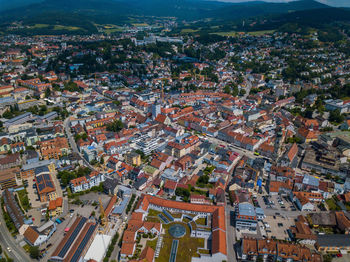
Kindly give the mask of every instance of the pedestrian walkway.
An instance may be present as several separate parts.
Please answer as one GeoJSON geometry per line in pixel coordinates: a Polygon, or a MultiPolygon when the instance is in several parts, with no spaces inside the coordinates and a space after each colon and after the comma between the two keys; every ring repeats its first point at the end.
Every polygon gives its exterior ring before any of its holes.
{"type": "Polygon", "coordinates": [[[156,245],[155,256],[156,258],[160,256],[159,255],[162,245],[163,240],[163,236],[162,235],[158,237],[158,240],[156,245]]]}

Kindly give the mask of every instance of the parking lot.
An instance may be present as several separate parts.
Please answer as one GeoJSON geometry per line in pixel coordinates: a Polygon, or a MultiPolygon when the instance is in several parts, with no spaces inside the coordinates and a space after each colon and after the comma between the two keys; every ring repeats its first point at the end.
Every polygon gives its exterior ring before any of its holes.
{"type": "Polygon", "coordinates": [[[288,240],[289,236],[287,231],[291,226],[295,225],[295,223],[294,218],[291,218],[283,216],[268,216],[264,219],[265,229],[268,238],[274,238],[282,240],[288,240]]]}
{"type": "Polygon", "coordinates": [[[265,210],[265,209],[269,209],[277,211],[295,211],[297,210],[294,204],[286,197],[282,197],[277,195],[269,196],[262,196],[260,195],[256,197],[256,200],[253,200],[255,206],[259,206],[265,210]]]}
{"type": "Polygon", "coordinates": [[[104,207],[106,207],[107,206],[109,202],[111,197],[105,194],[99,194],[94,192],[90,192],[90,193],[83,195],[79,196],[79,199],[85,203],[87,202],[85,201],[89,201],[88,204],[92,204],[92,202],[96,202],[99,203],[99,199],[101,199],[101,201],[104,207]]]}
{"type": "Polygon", "coordinates": [[[27,179],[28,183],[27,191],[28,193],[28,197],[30,201],[31,205],[32,203],[32,208],[37,208],[41,207],[46,206],[47,202],[40,202],[39,197],[36,190],[35,186],[35,182],[33,181],[34,177],[31,177],[27,179]]]}
{"type": "Polygon", "coordinates": [[[44,261],[48,261],[52,253],[56,248],[62,239],[65,234],[65,229],[70,227],[73,223],[77,216],[78,215],[86,217],[90,217],[91,213],[95,210],[95,218],[98,218],[100,214],[99,210],[99,206],[94,206],[87,204],[83,206],[81,205],[76,205],[70,204],[69,209],[70,211],[64,216],[59,216],[59,219],[63,222],[59,224],[57,224],[57,230],[49,240],[48,242],[43,244],[40,248],[43,249],[49,246],[49,248],[47,248],[47,253],[43,260],[44,261]]]}

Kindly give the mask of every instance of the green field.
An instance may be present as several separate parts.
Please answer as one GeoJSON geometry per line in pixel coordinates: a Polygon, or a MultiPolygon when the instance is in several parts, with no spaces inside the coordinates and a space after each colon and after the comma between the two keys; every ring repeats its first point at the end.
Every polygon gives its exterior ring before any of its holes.
{"type": "Polygon", "coordinates": [[[198,32],[198,30],[196,30],[188,28],[189,29],[183,29],[181,30],[181,34],[192,33],[198,32]]]}
{"type": "Polygon", "coordinates": [[[150,26],[146,23],[133,23],[132,25],[136,27],[145,27],[150,26]]]}
{"type": "Polygon", "coordinates": [[[50,26],[47,24],[35,24],[35,25],[30,28],[44,28],[50,26]]]}
{"type": "Polygon", "coordinates": [[[79,27],[71,26],[55,25],[54,28],[54,30],[67,30],[71,31],[80,30],[81,28],[79,27]]]}
{"type": "MultiPolygon", "coordinates": [[[[53,30],[63,30],[74,31],[82,29],[80,27],[72,26],[55,25],[53,26],[53,30]]],[[[42,29],[50,27],[52,25],[46,24],[34,24],[36,25],[30,26],[30,29],[38,29],[42,28],[42,29]]]]}

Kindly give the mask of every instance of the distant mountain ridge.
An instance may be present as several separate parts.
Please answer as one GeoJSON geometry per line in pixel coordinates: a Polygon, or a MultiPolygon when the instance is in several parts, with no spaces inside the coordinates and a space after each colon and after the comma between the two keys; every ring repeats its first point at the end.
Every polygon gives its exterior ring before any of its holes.
{"type": "MultiPolygon", "coordinates": [[[[245,17],[276,13],[286,13],[294,11],[320,8],[329,7],[313,0],[305,0],[295,1],[288,3],[268,3],[260,1],[234,4],[215,1],[193,0],[45,0],[42,2],[33,4],[14,9],[1,13],[2,20],[10,21],[16,19],[20,19],[33,18],[41,14],[57,12],[67,12],[73,14],[85,16],[91,16],[93,21],[103,20],[101,16],[106,20],[114,16],[123,17],[130,15],[155,16],[161,16],[165,17],[170,16],[186,20],[191,20],[207,18],[214,18],[235,19],[245,17]]],[[[25,2],[36,1],[40,0],[25,0],[25,2]]]]}
{"type": "MultiPolygon", "coordinates": [[[[233,22],[237,22],[243,19],[258,18],[260,17],[267,21],[261,28],[271,28],[275,26],[279,27],[284,23],[300,22],[300,19],[304,19],[309,24],[313,22],[318,23],[332,22],[337,20],[348,21],[350,18],[350,9],[330,7],[326,5],[313,0],[302,0],[285,3],[269,3],[261,1],[257,1],[244,3],[229,3],[216,1],[196,0],[44,0],[41,2],[32,4],[18,8],[11,9],[4,12],[0,12],[0,27],[4,27],[13,21],[22,21],[24,25],[29,25],[28,30],[32,34],[43,33],[52,33],[56,34],[63,33],[64,27],[74,27],[79,29],[68,29],[69,33],[93,33],[97,32],[96,24],[121,24],[130,23],[130,17],[147,17],[174,17],[181,21],[196,21],[200,23],[204,21],[215,21],[216,25],[227,25],[228,30],[233,22]],[[46,25],[43,29],[35,25],[42,24],[46,25]]],[[[40,0],[24,0],[27,2],[40,0]]]]}

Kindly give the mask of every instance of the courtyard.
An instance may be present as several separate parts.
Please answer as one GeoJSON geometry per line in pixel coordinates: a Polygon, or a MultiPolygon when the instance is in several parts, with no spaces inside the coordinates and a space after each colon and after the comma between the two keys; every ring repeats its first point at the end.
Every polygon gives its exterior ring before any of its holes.
{"type": "MultiPolygon", "coordinates": [[[[155,262],[168,262],[172,254],[173,240],[178,240],[177,245],[177,251],[175,257],[173,261],[190,262],[192,257],[200,257],[198,252],[205,253],[209,253],[209,250],[206,250],[206,244],[204,238],[195,238],[191,237],[191,232],[190,228],[187,223],[182,221],[172,222],[165,224],[158,216],[161,212],[153,210],[150,210],[148,217],[146,219],[147,221],[158,222],[162,223],[163,231],[161,237],[163,238],[159,254],[159,256],[155,258],[155,262]],[[178,235],[180,238],[176,238],[172,235],[178,235]],[[181,232],[184,230],[186,232],[181,232]]],[[[157,241],[158,243],[158,238],[150,240],[145,243],[156,251],[157,241]]],[[[174,217],[181,217],[181,214],[177,213],[170,213],[174,217]]]]}

